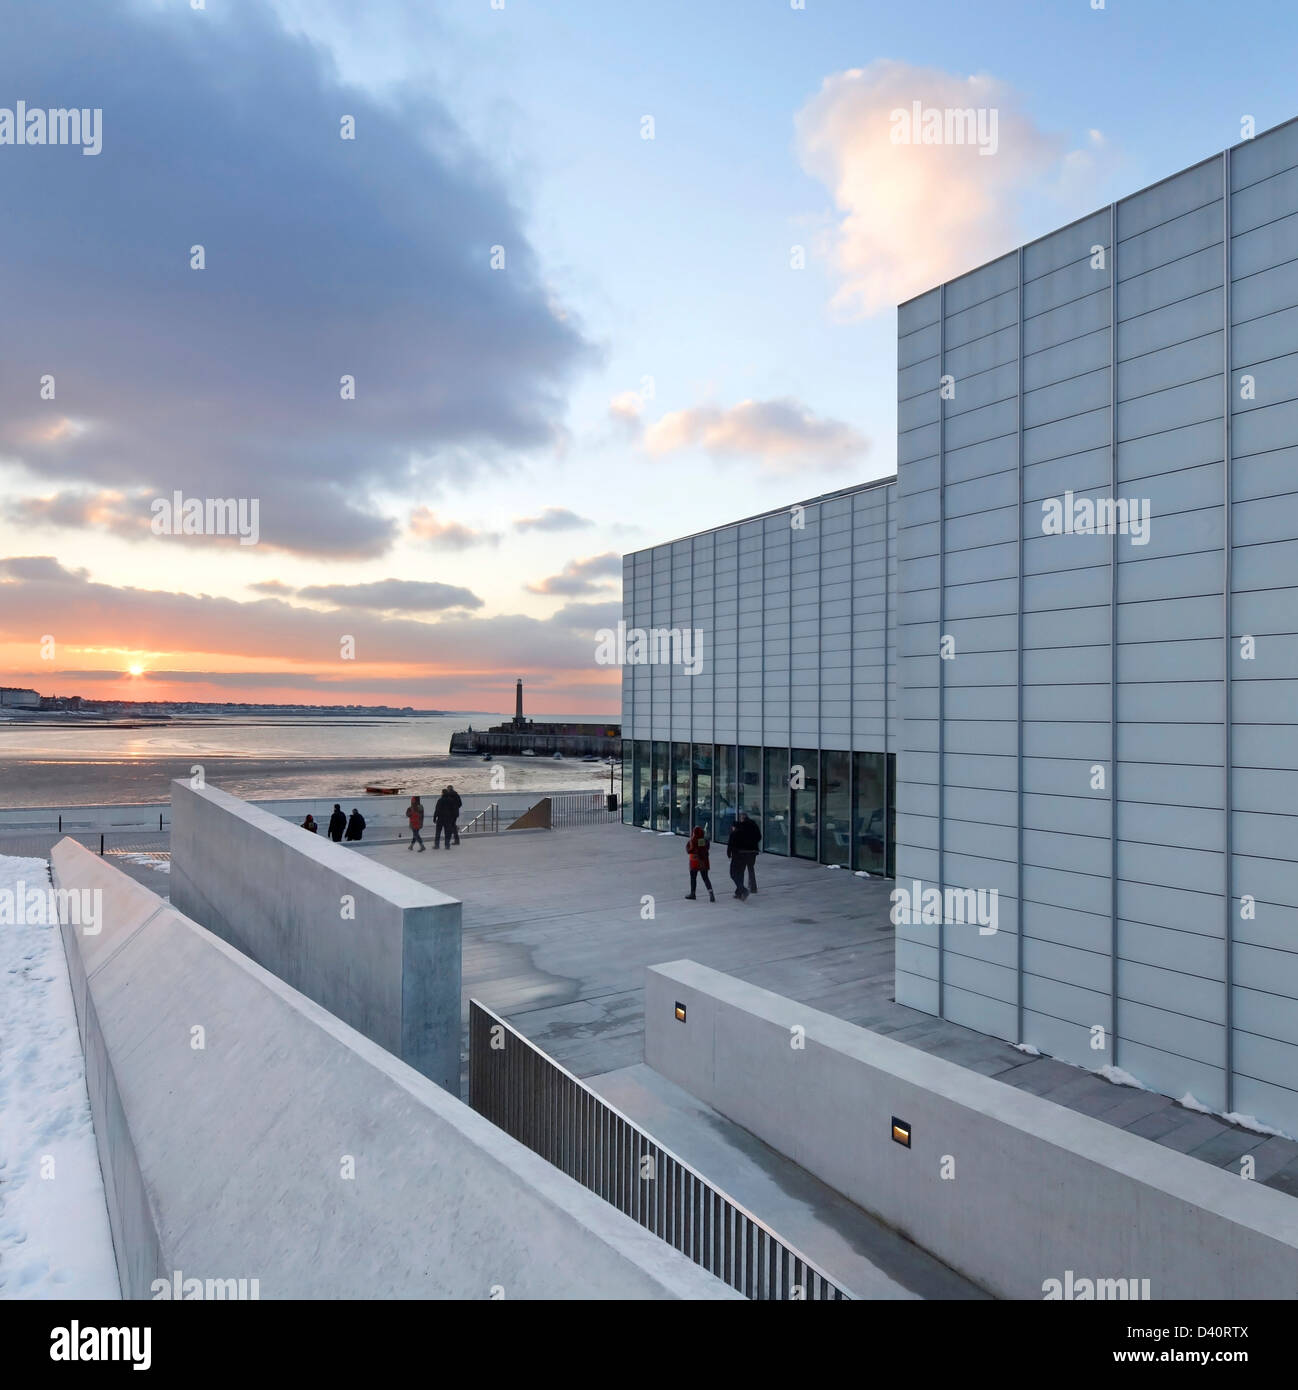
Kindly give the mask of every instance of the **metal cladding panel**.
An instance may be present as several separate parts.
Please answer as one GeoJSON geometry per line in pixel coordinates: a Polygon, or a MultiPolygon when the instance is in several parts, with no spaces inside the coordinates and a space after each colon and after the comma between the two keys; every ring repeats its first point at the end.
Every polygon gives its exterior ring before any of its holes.
{"type": "Polygon", "coordinates": [[[899,871],[942,885],[998,886],[1022,911],[1022,933],[983,953],[948,925],[930,929],[923,971],[898,961],[898,997],[975,1027],[1025,1040],[1083,1066],[1116,1061],[1149,1084],[1220,1107],[1251,1097],[1259,1117],[1280,1125],[1298,1115],[1298,595],[1298,122],[1172,177],[923,297],[899,322],[900,394],[924,429],[909,436],[900,454],[899,681],[907,715],[900,776],[899,871]],[[1123,535],[1060,533],[1042,523],[1071,494],[1071,505],[1120,498],[1128,504],[1123,535]],[[1108,1031],[1104,1053],[1090,1047],[1094,1024],[1108,1031]],[[1276,953],[1267,973],[1257,952],[1276,953]]]}

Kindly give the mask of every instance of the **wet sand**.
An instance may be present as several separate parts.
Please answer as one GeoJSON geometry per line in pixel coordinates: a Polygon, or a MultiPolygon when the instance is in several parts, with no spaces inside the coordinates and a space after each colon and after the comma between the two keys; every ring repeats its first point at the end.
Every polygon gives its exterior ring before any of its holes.
{"type": "Polygon", "coordinates": [[[73,760],[0,760],[0,807],[51,807],[169,801],[171,780],[190,777],[200,763],[208,783],[245,798],[295,797],[347,797],[363,795],[366,784],[397,786],[406,792],[424,794],[453,780],[460,793],[599,788],[608,786],[608,768],[602,764],[509,757],[483,764],[478,758],[441,756],[420,760],[352,756],[320,759],[261,759],[222,755],[175,758],[73,760]],[[504,767],[504,787],[492,785],[493,766],[504,767]]]}

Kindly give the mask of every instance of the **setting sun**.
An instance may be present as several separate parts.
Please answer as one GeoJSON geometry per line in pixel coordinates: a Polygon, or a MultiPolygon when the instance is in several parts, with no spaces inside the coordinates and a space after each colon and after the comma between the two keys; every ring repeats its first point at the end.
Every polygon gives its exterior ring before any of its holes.
{"type": "Polygon", "coordinates": [[[134,677],[138,677],[144,674],[144,668],[140,663],[129,665],[128,670],[129,674],[134,677]]]}

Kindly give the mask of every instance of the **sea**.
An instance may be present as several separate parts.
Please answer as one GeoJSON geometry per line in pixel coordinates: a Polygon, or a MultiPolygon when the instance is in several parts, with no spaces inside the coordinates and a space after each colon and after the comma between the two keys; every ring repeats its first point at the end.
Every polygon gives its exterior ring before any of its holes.
{"type": "MultiPolygon", "coordinates": [[[[300,797],[342,798],[362,795],[368,783],[417,791],[445,781],[453,769],[456,788],[463,793],[490,792],[493,765],[473,756],[448,754],[451,733],[471,727],[484,729],[511,717],[503,714],[409,716],[405,717],[277,715],[263,712],[244,715],[178,716],[169,721],[131,721],[134,727],[111,727],[90,719],[62,724],[0,720],[0,808],[79,806],[168,801],[170,780],[190,777],[200,765],[208,783],[245,798],[300,797]]],[[[573,759],[503,757],[509,791],[594,790],[609,785],[609,767],[573,759]]],[[[546,715],[543,722],[619,723],[619,715],[546,715]]]]}

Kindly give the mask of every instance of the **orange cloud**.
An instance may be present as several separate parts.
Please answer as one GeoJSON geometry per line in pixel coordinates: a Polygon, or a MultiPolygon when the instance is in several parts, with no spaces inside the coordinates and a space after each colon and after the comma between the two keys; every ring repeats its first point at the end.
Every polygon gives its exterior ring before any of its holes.
{"type": "Polygon", "coordinates": [[[962,76],[882,59],[866,67],[832,75],[796,116],[797,143],[802,166],[830,189],[840,215],[828,238],[827,253],[841,280],[833,304],[845,316],[867,315],[894,305],[997,256],[1015,245],[1015,196],[1052,170],[1064,174],[1062,142],[1040,130],[1004,85],[987,75],[962,76]],[[950,117],[965,111],[984,112],[983,134],[995,131],[994,152],[982,154],[978,143],[957,142],[962,124],[950,117]],[[915,143],[908,128],[915,105],[938,113],[944,137],[940,143],[915,143]]]}
{"type": "Polygon", "coordinates": [[[717,458],[756,458],[770,474],[788,474],[806,466],[834,468],[859,457],[869,448],[867,439],[846,423],[816,417],[806,406],[789,399],[763,401],[745,400],[731,407],[701,406],[669,413],[646,429],[643,441],[649,452],[661,455],[697,446],[717,458]]]}

